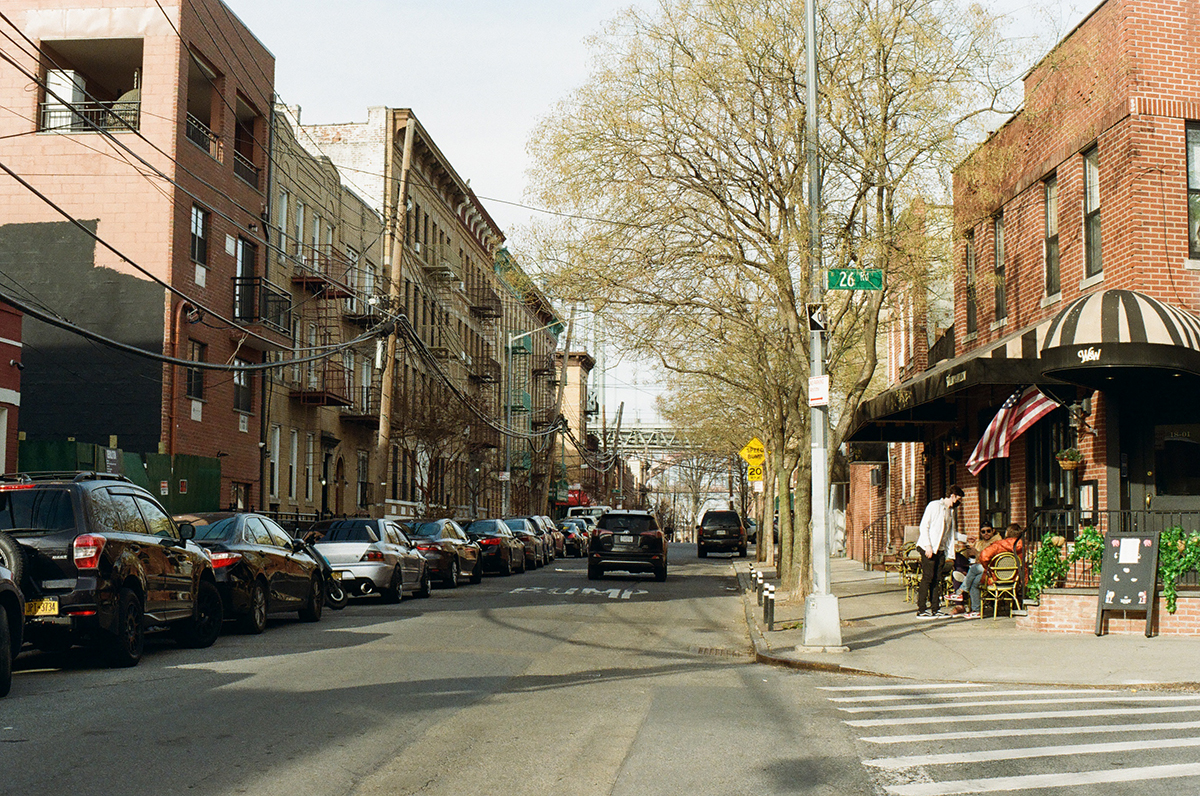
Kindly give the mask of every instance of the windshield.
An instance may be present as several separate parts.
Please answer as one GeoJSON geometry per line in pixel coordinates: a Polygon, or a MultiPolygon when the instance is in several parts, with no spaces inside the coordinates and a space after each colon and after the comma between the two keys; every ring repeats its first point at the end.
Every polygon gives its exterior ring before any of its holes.
{"type": "Polygon", "coordinates": [[[414,524],[412,534],[418,536],[426,538],[440,538],[441,534],[441,524],[431,521],[419,522],[414,524]]]}
{"type": "Polygon", "coordinates": [[[321,535],[320,542],[376,542],[380,540],[372,528],[365,523],[336,523],[312,529],[321,535]]]}
{"type": "Polygon", "coordinates": [[[526,523],[523,519],[517,518],[503,520],[508,527],[516,532],[525,532],[527,529],[526,523]]]}
{"type": "Polygon", "coordinates": [[[192,521],[196,531],[195,540],[208,540],[213,541],[229,539],[233,534],[236,524],[236,517],[227,517],[211,523],[204,521],[192,521]]]}
{"type": "Polygon", "coordinates": [[[0,491],[0,530],[15,530],[62,531],[76,528],[76,522],[70,492],[65,489],[39,489],[20,489],[0,491]]]}
{"type": "Polygon", "coordinates": [[[466,526],[464,530],[469,534],[493,534],[498,532],[494,520],[475,520],[466,526]]]}
{"type": "Polygon", "coordinates": [[[735,512],[710,512],[704,516],[702,524],[704,528],[738,528],[740,524],[738,516],[735,512]]]}

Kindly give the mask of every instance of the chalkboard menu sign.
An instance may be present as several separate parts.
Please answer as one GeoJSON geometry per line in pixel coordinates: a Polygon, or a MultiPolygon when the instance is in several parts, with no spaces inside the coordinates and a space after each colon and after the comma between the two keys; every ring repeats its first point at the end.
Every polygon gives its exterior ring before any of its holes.
{"type": "Polygon", "coordinates": [[[1153,612],[1156,601],[1158,532],[1120,534],[1111,532],[1105,538],[1105,550],[1102,563],[1095,634],[1102,635],[1104,611],[1146,611],[1146,636],[1151,637],[1153,612]]]}

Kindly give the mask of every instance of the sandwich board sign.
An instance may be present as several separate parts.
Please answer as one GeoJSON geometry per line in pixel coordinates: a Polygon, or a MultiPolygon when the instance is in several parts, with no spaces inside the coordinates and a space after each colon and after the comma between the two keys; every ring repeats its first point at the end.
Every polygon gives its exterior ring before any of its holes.
{"type": "Polygon", "coordinates": [[[1158,532],[1110,533],[1104,539],[1105,546],[1102,562],[1095,632],[1096,636],[1103,635],[1103,616],[1105,611],[1146,611],[1145,636],[1151,637],[1154,608],[1157,600],[1158,532]]]}

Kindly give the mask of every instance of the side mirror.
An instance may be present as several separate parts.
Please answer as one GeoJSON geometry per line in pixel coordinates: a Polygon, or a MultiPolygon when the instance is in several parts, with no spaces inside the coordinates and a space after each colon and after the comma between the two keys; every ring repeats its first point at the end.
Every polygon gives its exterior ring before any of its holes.
{"type": "Polygon", "coordinates": [[[191,523],[187,522],[182,522],[177,525],[177,528],[179,539],[186,542],[195,538],[196,534],[195,526],[191,523]]]}

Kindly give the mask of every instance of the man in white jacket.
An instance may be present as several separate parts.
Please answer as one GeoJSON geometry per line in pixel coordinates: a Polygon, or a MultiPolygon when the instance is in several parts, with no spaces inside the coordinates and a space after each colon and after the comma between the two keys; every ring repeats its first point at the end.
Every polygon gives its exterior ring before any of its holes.
{"type": "Polygon", "coordinates": [[[965,493],[956,485],[951,485],[947,491],[947,497],[930,502],[923,513],[916,545],[920,552],[921,577],[917,597],[917,617],[922,618],[941,618],[949,616],[941,611],[942,583],[942,572],[947,556],[951,554],[955,537],[955,509],[965,493]]]}

